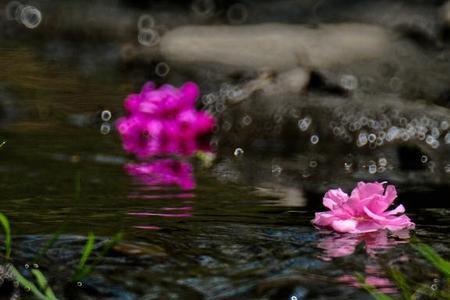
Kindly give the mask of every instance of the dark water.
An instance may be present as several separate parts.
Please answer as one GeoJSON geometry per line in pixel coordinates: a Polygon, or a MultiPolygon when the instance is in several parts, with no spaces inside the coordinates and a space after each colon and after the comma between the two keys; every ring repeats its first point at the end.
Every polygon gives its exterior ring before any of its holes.
{"type": "MultiPolygon", "coordinates": [[[[45,85],[50,84],[49,97],[39,94],[25,97],[27,82],[9,82],[17,94],[3,92],[2,97],[8,97],[16,106],[18,117],[4,125],[1,136],[7,142],[1,150],[1,211],[11,219],[13,234],[13,258],[18,267],[38,263],[57,292],[74,299],[290,299],[293,295],[299,299],[348,298],[370,298],[364,292],[352,286],[352,276],[356,271],[381,279],[381,286],[390,292],[394,291],[383,270],[383,266],[392,265],[411,271],[423,282],[432,284],[439,275],[433,271],[422,274],[429,267],[409,245],[406,240],[383,233],[360,237],[342,236],[316,230],[310,223],[314,210],[320,206],[320,196],[324,189],[354,181],[357,175],[343,172],[343,165],[333,176],[325,175],[336,166],[319,165],[319,173],[306,176],[283,178],[277,169],[265,172],[265,163],[246,156],[235,157],[232,150],[224,150],[221,158],[211,168],[202,168],[200,163],[194,161],[197,187],[193,191],[160,190],[140,184],[123,170],[123,164],[129,159],[124,155],[118,138],[112,129],[109,134],[100,133],[101,121],[96,106],[118,111],[122,95],[116,84],[104,93],[104,83],[99,83],[96,92],[90,93],[83,87],[97,84],[91,80],[84,83],[66,70],[55,68],[80,88],[75,91],[67,91],[64,84],[58,86],[49,78],[29,79],[43,81],[38,90],[45,94],[45,85]],[[124,232],[124,241],[103,259],[91,275],[83,280],[80,287],[73,285],[71,289],[65,285],[79,257],[87,235],[91,231],[95,233],[98,248],[109,237],[120,231],[124,232]],[[53,111],[58,117],[33,115],[37,111],[26,112],[20,107],[45,106],[49,98],[65,99],[50,105],[65,107],[53,111]],[[45,256],[36,263],[35,256],[56,231],[63,233],[45,256]],[[346,249],[350,249],[346,256],[334,257],[346,249]],[[83,120],[82,126],[72,120],[83,120]],[[235,180],[239,173],[241,180],[235,180]]],[[[404,184],[398,199],[409,208],[408,213],[417,224],[417,235],[436,247],[444,255],[449,254],[448,230],[450,224],[447,208],[426,209],[428,201],[439,196],[440,207],[446,207],[445,186],[434,186],[424,183],[419,186],[404,184]]],[[[294,160],[277,155],[276,160],[280,166],[294,160]]],[[[12,53],[4,49],[2,55],[12,53]]],[[[380,179],[383,175],[369,176],[380,179]]],[[[268,157],[266,164],[273,165],[268,157]]],[[[13,57],[20,58],[20,52],[13,57]]]]}
{"type": "MultiPolygon", "coordinates": [[[[318,146],[311,145],[311,132],[300,136],[275,133],[262,143],[250,143],[239,136],[253,136],[254,131],[244,129],[226,134],[220,128],[215,137],[219,142],[216,160],[208,167],[198,159],[191,159],[196,187],[189,191],[146,185],[124,171],[123,165],[132,159],[124,154],[112,122],[122,114],[121,103],[127,94],[133,92],[148,78],[165,81],[155,76],[148,68],[117,65],[118,55],[114,44],[77,45],[56,39],[51,42],[28,41],[23,36],[18,42],[8,36],[0,46],[0,101],[2,107],[0,138],[7,142],[0,150],[0,211],[10,218],[13,235],[13,264],[26,273],[26,265],[41,269],[60,298],[75,299],[371,299],[367,293],[356,287],[355,271],[363,274],[384,292],[399,294],[384,270],[393,265],[412,278],[430,286],[441,277],[409,244],[409,237],[414,235],[433,246],[444,257],[450,257],[448,194],[449,190],[448,145],[443,142],[436,151],[408,142],[368,150],[345,144],[320,126],[315,129],[320,137],[318,146]],[[417,226],[415,232],[395,234],[384,232],[361,235],[339,235],[316,229],[310,223],[315,211],[321,210],[321,197],[328,188],[341,186],[348,190],[359,180],[389,180],[399,186],[399,199],[417,226]],[[124,232],[124,239],[106,255],[89,276],[77,283],[67,283],[78,261],[88,233],[93,232],[96,237],[96,253],[115,233],[124,232]],[[57,231],[61,233],[55,244],[41,258],[36,256],[57,231]],[[104,121],[100,116],[103,109],[112,112],[112,120],[104,121]],[[378,172],[370,172],[371,161],[378,165],[378,172]],[[380,163],[379,158],[388,158],[388,166],[380,163]],[[242,146],[244,154],[235,151],[242,146]],[[425,154],[427,161],[420,161],[425,154]]],[[[322,108],[315,103],[302,107],[302,114],[309,114],[323,122],[330,121],[328,106],[322,108]]],[[[186,73],[172,73],[170,80],[178,84],[186,78],[186,73]]],[[[432,110],[415,112],[417,118],[432,115],[432,110]]],[[[449,115],[435,116],[437,122],[448,120],[449,115]]],[[[25,298],[31,294],[21,291],[25,298]]]]}

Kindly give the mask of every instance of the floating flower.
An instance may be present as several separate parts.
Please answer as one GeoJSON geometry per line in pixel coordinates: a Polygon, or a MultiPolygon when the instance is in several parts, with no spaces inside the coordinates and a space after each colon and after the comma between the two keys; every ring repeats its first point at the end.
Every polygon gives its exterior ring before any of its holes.
{"type": "Polygon", "coordinates": [[[412,229],[416,225],[404,214],[405,210],[404,206],[400,205],[392,210],[387,210],[397,196],[396,188],[392,185],[388,185],[385,190],[384,183],[369,183],[359,182],[357,186],[349,196],[340,189],[333,189],[328,191],[323,198],[323,205],[329,209],[329,211],[316,213],[313,223],[318,226],[325,227],[341,233],[360,233],[371,232],[383,229],[387,229],[393,231],[404,229],[412,229]]]}
{"type": "Polygon", "coordinates": [[[209,137],[212,133],[215,122],[214,118],[206,112],[196,111],[195,102],[199,95],[199,89],[195,83],[187,82],[179,88],[166,84],[157,89],[152,81],[144,85],[139,94],[130,94],[123,104],[129,115],[119,119],[116,124],[118,131],[122,138],[124,150],[142,159],[160,155],[175,154],[185,156],[190,156],[199,150],[210,151],[209,142],[209,137]]]}

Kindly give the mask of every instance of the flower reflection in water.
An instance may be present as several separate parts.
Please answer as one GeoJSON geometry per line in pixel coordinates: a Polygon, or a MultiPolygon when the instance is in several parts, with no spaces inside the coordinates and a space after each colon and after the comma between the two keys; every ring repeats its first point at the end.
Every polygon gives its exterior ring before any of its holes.
{"type": "Polygon", "coordinates": [[[195,181],[193,175],[193,170],[192,165],[188,162],[169,158],[167,159],[160,159],[149,162],[135,163],[130,163],[125,165],[125,169],[128,174],[135,177],[143,184],[154,187],[164,187],[177,186],[183,190],[192,190],[195,186],[195,181]]]}
{"type": "MultiPolygon", "coordinates": [[[[380,292],[387,294],[397,293],[398,292],[394,285],[392,281],[386,278],[381,277],[382,271],[378,268],[374,266],[367,266],[365,269],[366,276],[365,277],[365,282],[370,285],[376,288],[380,292]]],[[[361,285],[356,277],[352,275],[343,275],[337,278],[338,281],[357,288],[361,288],[361,285]]]]}
{"type": "MultiPolygon", "coordinates": [[[[189,162],[170,158],[152,160],[151,162],[131,163],[125,165],[125,171],[134,178],[141,188],[136,193],[130,194],[128,198],[143,199],[152,199],[156,200],[167,199],[182,199],[183,201],[179,207],[171,207],[165,206],[157,209],[134,212],[129,212],[128,215],[139,217],[185,218],[192,217],[192,201],[188,199],[195,197],[193,193],[186,193],[186,191],[191,191],[195,186],[195,182],[192,165],[189,162]],[[163,193],[156,193],[156,191],[161,192],[163,193]]],[[[139,225],[134,228],[149,230],[157,230],[161,227],[152,225],[139,225]]]]}
{"type": "MultiPolygon", "coordinates": [[[[385,230],[359,234],[338,234],[334,233],[319,241],[317,247],[324,250],[320,258],[328,262],[334,258],[347,256],[353,254],[356,250],[358,246],[362,243],[367,254],[371,257],[375,258],[377,254],[396,245],[407,243],[410,236],[409,230],[403,230],[392,232],[385,230]]],[[[366,283],[373,286],[383,293],[393,293],[397,292],[392,282],[383,276],[383,272],[379,267],[372,265],[367,265],[365,268],[366,277],[365,275],[366,283]]],[[[340,282],[356,287],[361,287],[356,277],[352,275],[343,275],[336,279],[340,282]]]]}
{"type": "Polygon", "coordinates": [[[379,231],[360,234],[333,234],[323,239],[318,243],[317,247],[323,249],[325,253],[320,257],[325,260],[330,260],[333,258],[345,256],[353,254],[360,243],[364,243],[364,248],[368,255],[374,257],[378,251],[390,248],[395,245],[406,243],[410,236],[408,230],[395,231],[388,235],[388,230],[383,230],[379,231]]]}

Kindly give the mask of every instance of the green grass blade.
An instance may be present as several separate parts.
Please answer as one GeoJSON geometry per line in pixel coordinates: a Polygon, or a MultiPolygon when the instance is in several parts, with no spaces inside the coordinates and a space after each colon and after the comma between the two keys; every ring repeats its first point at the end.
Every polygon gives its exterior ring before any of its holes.
{"type": "Polygon", "coordinates": [[[117,234],[113,236],[111,240],[107,242],[103,248],[101,253],[100,254],[94,261],[92,265],[93,266],[97,265],[103,258],[112,247],[113,247],[119,242],[123,239],[123,234],[122,232],[118,232],[117,234]]]}
{"type": "Polygon", "coordinates": [[[84,248],[82,252],[82,255],[78,265],[78,270],[81,270],[85,265],[87,261],[93,250],[95,241],[95,236],[91,231],[88,235],[87,241],[84,248]]]}
{"type": "Polygon", "coordinates": [[[0,222],[4,230],[5,234],[5,255],[6,259],[10,259],[11,251],[11,235],[10,224],[8,219],[4,214],[0,213],[0,222]]]}
{"type": "Polygon", "coordinates": [[[109,241],[106,243],[101,252],[90,265],[85,265],[81,268],[79,268],[72,278],[73,281],[78,281],[85,277],[90,273],[91,273],[94,268],[103,258],[109,250],[121,240],[122,240],[123,236],[122,232],[119,232],[109,241]]]}
{"type": "Polygon", "coordinates": [[[380,292],[373,286],[367,283],[363,275],[357,273],[355,276],[357,279],[362,288],[364,289],[370,294],[377,300],[394,300],[393,298],[385,294],[380,292]]]}
{"type": "Polygon", "coordinates": [[[396,282],[396,286],[401,290],[402,295],[404,299],[413,299],[412,295],[413,293],[411,287],[408,285],[406,277],[397,269],[395,268],[390,268],[389,271],[390,274],[392,279],[396,282]]]}
{"type": "Polygon", "coordinates": [[[53,234],[52,238],[46,243],[36,255],[32,260],[36,262],[41,259],[54,244],[59,238],[63,231],[66,229],[67,225],[68,224],[65,224],[59,228],[57,232],[53,234]]]}
{"type": "Polygon", "coordinates": [[[15,278],[22,287],[26,289],[29,289],[32,294],[38,299],[43,300],[50,300],[43,294],[42,294],[40,290],[31,282],[21,275],[19,271],[13,266],[11,266],[10,270],[12,274],[13,274],[15,278]]]}
{"type": "Polygon", "coordinates": [[[433,248],[428,245],[427,245],[423,243],[419,242],[411,246],[415,248],[415,249],[425,257],[431,264],[448,278],[450,278],[450,262],[441,257],[433,248]]]}
{"type": "Polygon", "coordinates": [[[48,282],[43,273],[36,269],[32,269],[34,270],[31,270],[32,274],[34,275],[39,286],[42,291],[44,291],[46,297],[50,300],[57,300],[56,296],[55,295],[51,289],[48,284],[48,282]]]}

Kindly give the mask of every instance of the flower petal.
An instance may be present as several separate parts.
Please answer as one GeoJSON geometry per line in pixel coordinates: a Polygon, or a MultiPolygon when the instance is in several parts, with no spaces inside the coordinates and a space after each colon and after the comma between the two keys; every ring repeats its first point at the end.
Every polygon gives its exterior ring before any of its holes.
{"type": "Polygon", "coordinates": [[[328,191],[325,195],[323,199],[323,205],[331,210],[335,209],[336,207],[340,206],[348,200],[348,195],[339,188],[337,189],[332,189],[328,191]]]}
{"type": "Polygon", "coordinates": [[[386,220],[385,216],[379,215],[371,211],[368,207],[364,207],[363,209],[364,211],[367,215],[368,216],[374,220],[378,221],[379,222],[385,222],[386,220]]]}
{"type": "Polygon", "coordinates": [[[322,227],[328,226],[335,220],[338,218],[332,213],[330,212],[319,212],[315,214],[315,218],[312,220],[313,224],[314,224],[318,226],[324,226],[322,227]]]}
{"type": "Polygon", "coordinates": [[[392,204],[393,202],[397,197],[397,192],[395,186],[391,185],[388,185],[385,192],[384,196],[387,203],[392,204]]]}
{"type": "Polygon", "coordinates": [[[345,232],[353,232],[357,225],[357,221],[352,219],[347,219],[349,220],[334,220],[331,224],[331,226],[335,231],[344,233],[345,232]]]}
{"type": "Polygon", "coordinates": [[[371,183],[359,182],[354,190],[353,188],[353,190],[351,194],[351,198],[356,198],[363,199],[371,196],[375,194],[383,195],[384,189],[384,187],[382,183],[375,182],[371,183]]]}
{"type": "Polygon", "coordinates": [[[404,213],[405,211],[405,209],[403,205],[401,203],[400,205],[395,208],[395,209],[385,212],[385,214],[390,215],[395,215],[400,213],[404,213]]]}

